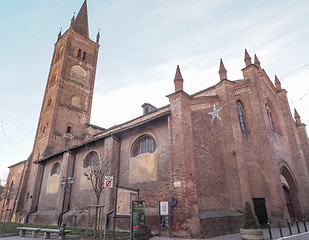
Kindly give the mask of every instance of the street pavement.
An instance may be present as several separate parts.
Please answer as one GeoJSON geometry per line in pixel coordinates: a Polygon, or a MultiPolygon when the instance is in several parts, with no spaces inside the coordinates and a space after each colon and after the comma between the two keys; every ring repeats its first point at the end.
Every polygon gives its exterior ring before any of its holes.
{"type": "MultiPolygon", "coordinates": [[[[288,228],[282,228],[282,233],[283,237],[281,237],[280,233],[279,228],[271,228],[272,238],[272,239],[281,240],[309,240],[309,232],[305,232],[305,228],[303,224],[304,223],[299,223],[299,234],[296,224],[294,224],[291,228],[292,234],[295,234],[291,236],[290,237],[290,232],[288,228]]],[[[240,235],[241,234],[237,233],[236,234],[232,234],[211,238],[205,238],[208,240],[241,240],[240,235]]],[[[23,237],[16,236],[6,237],[0,236],[0,240],[27,240],[31,239],[31,235],[30,233],[23,237]]],[[[265,228],[267,229],[263,229],[265,239],[270,239],[269,229],[265,228]]],[[[165,237],[154,237],[150,240],[168,240],[171,238],[165,237]]],[[[188,240],[190,239],[178,238],[172,238],[175,240],[188,240]]],[[[57,239],[59,238],[55,235],[51,235],[51,239],[57,239]]],[[[37,240],[42,239],[44,239],[42,234],[38,236],[37,240]]],[[[308,228],[309,230],[309,222],[306,222],[308,228]]],[[[204,240],[202,239],[194,239],[197,240],[204,240]]],[[[69,239],[69,236],[66,238],[69,239]]]]}

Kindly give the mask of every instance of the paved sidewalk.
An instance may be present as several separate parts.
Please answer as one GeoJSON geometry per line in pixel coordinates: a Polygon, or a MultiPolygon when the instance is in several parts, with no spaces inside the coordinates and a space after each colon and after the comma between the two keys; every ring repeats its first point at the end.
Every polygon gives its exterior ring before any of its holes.
{"type": "MultiPolygon", "coordinates": [[[[309,232],[305,232],[304,224],[301,221],[299,224],[299,229],[301,233],[298,233],[298,229],[295,223],[291,228],[292,234],[295,234],[291,237],[288,228],[282,228],[282,232],[283,236],[281,239],[279,228],[271,228],[272,236],[274,240],[309,240],[309,232]]],[[[205,239],[212,240],[241,240],[239,232],[235,234],[231,234],[218,237],[211,238],[207,238],[205,239]]],[[[30,240],[31,238],[31,234],[30,234],[25,237],[14,236],[8,237],[0,237],[0,240],[30,240]]],[[[265,239],[270,239],[270,237],[268,229],[266,228],[267,229],[263,229],[265,239]]],[[[150,240],[168,240],[171,238],[163,237],[154,237],[150,240]]],[[[58,239],[57,235],[52,235],[51,239],[58,239]]],[[[172,239],[179,240],[190,240],[188,239],[178,238],[174,238],[172,239]]],[[[38,239],[44,239],[43,235],[39,235],[38,239]]],[[[309,231],[309,222],[306,222],[306,224],[309,231]]],[[[202,239],[194,239],[197,240],[204,240],[202,239]]]]}

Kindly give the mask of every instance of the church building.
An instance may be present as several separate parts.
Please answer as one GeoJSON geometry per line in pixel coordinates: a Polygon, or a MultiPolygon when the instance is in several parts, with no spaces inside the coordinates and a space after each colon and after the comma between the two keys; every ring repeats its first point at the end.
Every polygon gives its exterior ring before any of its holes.
{"type": "Polygon", "coordinates": [[[159,201],[173,201],[171,220],[172,235],[182,237],[210,237],[239,231],[244,203],[250,201],[261,225],[265,225],[268,220],[274,224],[289,218],[309,219],[309,173],[309,143],[305,125],[295,109],[292,117],[286,93],[277,76],[272,82],[255,54],[252,60],[246,49],[244,56],[243,78],[239,80],[229,80],[224,63],[220,59],[218,83],[191,95],[184,90],[180,67],[176,66],[176,73],[167,84],[174,84],[175,91],[166,96],[169,100],[169,105],[157,108],[149,103],[142,104],[143,115],[122,124],[106,129],[90,124],[90,119],[100,37],[99,32],[94,42],[89,38],[87,8],[86,0],[76,17],[72,18],[70,28],[64,33],[59,33],[55,45],[34,143],[31,154],[27,160],[11,166],[7,182],[9,197],[0,203],[2,209],[11,209],[11,220],[45,224],[56,224],[63,220],[70,226],[86,226],[88,205],[95,204],[96,198],[85,172],[91,166],[102,162],[105,168],[105,175],[114,177],[114,188],[104,188],[100,202],[104,206],[104,215],[108,215],[108,227],[129,228],[128,218],[117,218],[117,211],[125,211],[125,206],[120,206],[118,187],[130,198],[131,189],[138,189],[139,199],[145,201],[146,222],[154,232],[158,232],[159,212],[159,201]]]}

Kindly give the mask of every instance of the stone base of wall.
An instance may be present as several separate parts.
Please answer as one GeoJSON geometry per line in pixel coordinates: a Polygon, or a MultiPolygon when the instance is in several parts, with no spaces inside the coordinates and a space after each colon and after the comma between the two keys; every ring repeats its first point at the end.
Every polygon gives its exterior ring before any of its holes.
{"type": "Polygon", "coordinates": [[[200,220],[201,228],[201,233],[203,238],[207,238],[212,237],[229,234],[235,233],[239,232],[239,231],[241,227],[241,218],[242,214],[236,210],[230,209],[217,209],[213,210],[203,210],[199,211],[200,220]]]}
{"type": "Polygon", "coordinates": [[[59,214],[55,211],[38,211],[31,214],[30,215],[28,221],[29,223],[40,224],[53,225],[57,225],[58,219],[59,214]]]}

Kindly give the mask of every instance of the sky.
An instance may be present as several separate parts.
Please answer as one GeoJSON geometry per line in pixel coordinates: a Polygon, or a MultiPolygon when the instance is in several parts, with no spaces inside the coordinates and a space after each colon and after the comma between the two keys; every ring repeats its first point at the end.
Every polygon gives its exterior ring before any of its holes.
{"type": "MultiPolygon", "coordinates": [[[[88,20],[91,40],[95,40],[99,29],[101,34],[91,118],[91,123],[106,128],[124,122],[142,115],[141,105],[146,102],[158,107],[168,104],[166,96],[174,91],[173,81],[177,64],[179,65],[184,79],[184,89],[187,93],[192,94],[219,82],[218,72],[221,57],[227,70],[228,79],[235,80],[243,78],[241,69],[245,67],[243,49],[247,49],[252,58],[256,53],[262,65],[272,82],[277,74],[283,88],[287,90],[291,109],[296,108],[301,117],[302,122],[308,126],[309,122],[309,27],[309,1],[301,0],[262,0],[258,1],[228,0],[88,0],[88,20]]],[[[1,32],[0,83],[0,179],[5,179],[9,171],[7,167],[27,158],[31,152],[55,43],[60,29],[64,33],[68,28],[73,14],[78,12],[84,0],[12,0],[8,1],[0,0],[0,28],[1,32]]]]}

